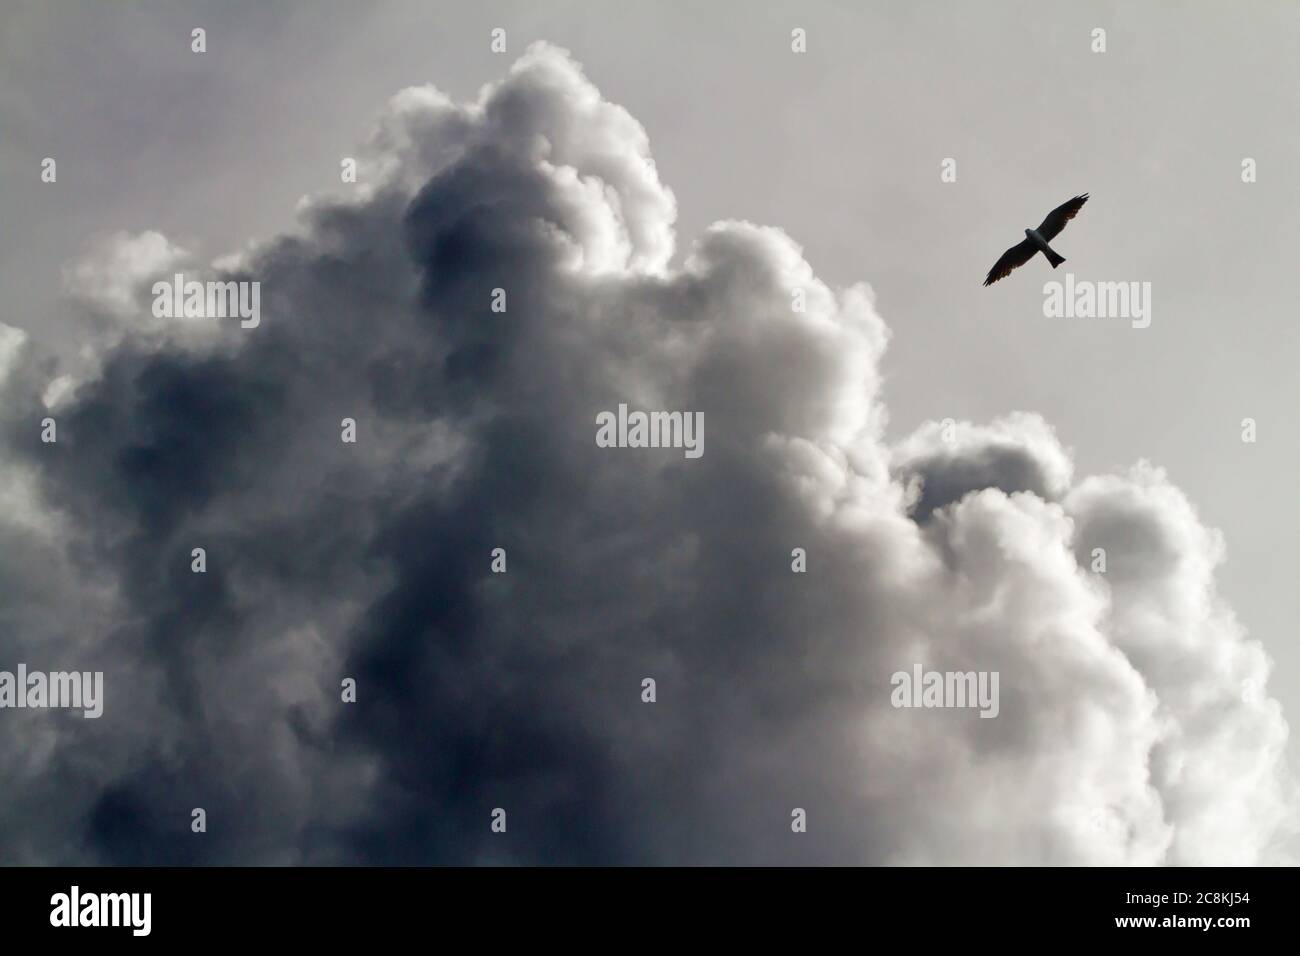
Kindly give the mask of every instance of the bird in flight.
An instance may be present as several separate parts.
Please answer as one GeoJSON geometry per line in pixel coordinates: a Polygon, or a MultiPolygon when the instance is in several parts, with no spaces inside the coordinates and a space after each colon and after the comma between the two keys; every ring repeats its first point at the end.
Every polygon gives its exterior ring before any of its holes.
{"type": "Polygon", "coordinates": [[[983,284],[987,286],[1007,276],[1015,269],[1031,260],[1037,252],[1042,252],[1051,263],[1054,269],[1067,260],[1052,250],[1048,243],[1060,233],[1068,222],[1075,217],[1089,197],[1088,192],[1068,200],[1050,212],[1037,229],[1025,229],[1026,239],[1006,251],[991,268],[983,284]]]}

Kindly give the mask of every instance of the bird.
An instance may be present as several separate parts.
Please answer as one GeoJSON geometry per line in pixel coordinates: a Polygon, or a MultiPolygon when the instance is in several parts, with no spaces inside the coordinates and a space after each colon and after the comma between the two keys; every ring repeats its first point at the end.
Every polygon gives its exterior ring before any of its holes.
{"type": "Polygon", "coordinates": [[[1069,200],[1051,211],[1037,229],[1025,229],[1026,239],[1005,251],[990,270],[983,284],[987,286],[1007,276],[1015,269],[1031,260],[1037,252],[1041,251],[1055,269],[1066,260],[1052,249],[1048,243],[1060,233],[1068,222],[1077,214],[1089,197],[1087,192],[1069,200]]]}

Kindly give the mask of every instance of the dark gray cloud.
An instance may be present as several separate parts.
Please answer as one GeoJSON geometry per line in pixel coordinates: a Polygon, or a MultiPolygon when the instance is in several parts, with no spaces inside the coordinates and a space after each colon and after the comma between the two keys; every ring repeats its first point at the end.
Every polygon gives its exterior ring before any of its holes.
{"type": "Polygon", "coordinates": [[[12,860],[115,863],[1236,862],[1266,859],[1293,806],[1281,752],[1287,726],[1263,690],[1269,665],[1212,590],[1219,542],[1155,468],[1074,482],[1069,456],[1039,417],[1015,414],[989,426],[929,424],[894,449],[884,443],[878,366],[889,336],[868,287],[828,288],[782,231],[733,221],[711,227],[677,268],[671,266],[675,199],[659,181],[641,126],[601,96],[564,52],[538,45],[468,106],[426,88],[398,94],[372,141],[355,194],[311,201],[298,229],[209,268],[156,233],[124,237],[66,274],[95,343],[80,367],[52,368],[12,333],[0,339],[5,395],[4,539],[2,659],[106,670],[105,717],[0,713],[0,836],[12,860]],[[178,268],[262,282],[262,323],[254,330],[151,318],[148,285],[178,268]],[[1001,671],[1001,716],[891,709],[889,675],[912,667],[1001,671]],[[596,447],[596,415],[619,406],[703,412],[706,453],[596,447]],[[1086,570],[1095,541],[1113,555],[1104,578],[1086,570]],[[208,810],[209,833],[189,833],[191,807],[208,810]],[[38,422],[56,417],[59,443],[41,444],[38,422]],[[508,810],[508,833],[489,832],[492,808],[508,810]],[[208,573],[190,573],[193,547],[207,549],[208,573]],[[358,703],[339,701],[342,678],[357,679],[358,703]],[[641,678],[657,679],[658,702],[640,702],[641,678]],[[793,807],[808,810],[808,833],[790,832],[793,807]],[[339,441],[342,418],[357,420],[357,444],[339,441]],[[808,573],[790,572],[794,547],[807,549],[808,573]],[[496,547],[508,553],[507,574],[489,570],[496,547]]]}

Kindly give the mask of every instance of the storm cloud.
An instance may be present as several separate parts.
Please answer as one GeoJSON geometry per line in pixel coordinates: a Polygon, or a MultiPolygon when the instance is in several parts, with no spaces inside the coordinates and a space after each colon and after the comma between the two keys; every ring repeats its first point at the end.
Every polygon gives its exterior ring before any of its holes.
{"type": "Polygon", "coordinates": [[[297,229],[207,264],[159,233],[124,234],[64,272],[70,307],[83,314],[87,346],[79,364],[44,358],[18,329],[0,328],[4,456],[0,472],[0,664],[105,671],[104,717],[92,722],[42,710],[0,712],[0,845],[9,861],[51,863],[1272,863],[1295,818],[1281,709],[1266,693],[1269,661],[1214,590],[1224,544],[1157,466],[1076,479],[1068,451],[1040,416],[1016,412],[988,425],[933,422],[891,447],[879,366],[890,335],[869,286],[828,287],[782,230],[735,220],[712,225],[675,264],[674,195],[659,179],[642,126],[597,91],[565,51],[537,44],[473,102],[459,105],[430,86],[398,93],[359,159],[359,185],[303,204],[297,229]],[[149,287],[175,273],[261,283],[261,325],[152,317],[149,287]],[[918,663],[928,670],[1000,672],[1000,714],[892,708],[889,677],[918,663]],[[596,446],[596,416],[620,406],[703,413],[707,452],[596,446]],[[190,832],[194,807],[207,810],[208,832],[190,832]],[[356,444],[339,441],[342,419],[356,420],[356,444]],[[807,810],[807,833],[791,832],[792,809],[807,810]],[[496,807],[508,811],[507,833],[489,829],[496,807]],[[207,572],[191,572],[192,549],[206,549],[207,572]],[[357,702],[340,700],[342,679],[356,679],[357,702]],[[56,420],[57,443],[40,441],[45,417],[56,420]],[[495,548],[507,552],[507,572],[490,569],[495,548]],[[645,677],[656,680],[657,701],[641,701],[645,677]],[[794,548],[806,552],[807,572],[792,572],[794,548]]]}

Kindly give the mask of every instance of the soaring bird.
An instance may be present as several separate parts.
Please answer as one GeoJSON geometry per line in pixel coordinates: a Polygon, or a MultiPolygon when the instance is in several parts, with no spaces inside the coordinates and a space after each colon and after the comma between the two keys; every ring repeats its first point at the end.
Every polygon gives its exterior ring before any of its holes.
{"type": "Polygon", "coordinates": [[[1068,222],[1075,217],[1089,197],[1087,192],[1069,200],[1051,211],[1037,229],[1025,229],[1026,239],[1006,251],[991,268],[983,284],[987,286],[1007,276],[1015,269],[1031,260],[1037,252],[1042,251],[1054,269],[1067,260],[1052,250],[1048,243],[1060,233],[1068,222]]]}

